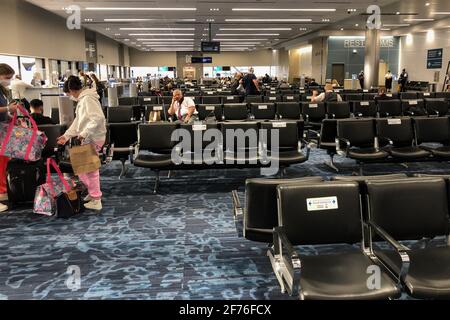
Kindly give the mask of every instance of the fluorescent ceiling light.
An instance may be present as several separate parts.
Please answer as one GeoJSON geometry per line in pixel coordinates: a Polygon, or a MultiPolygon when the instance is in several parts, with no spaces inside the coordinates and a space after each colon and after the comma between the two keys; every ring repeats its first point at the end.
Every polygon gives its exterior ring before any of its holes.
{"type": "Polygon", "coordinates": [[[410,24],[383,24],[383,27],[406,27],[410,26],[410,24]]]}
{"type": "Polygon", "coordinates": [[[269,39],[228,39],[216,38],[218,39],[213,39],[213,41],[253,41],[251,40],[258,41],[266,41],[269,39]]]}
{"type": "Polygon", "coordinates": [[[431,12],[431,14],[436,15],[450,15],[450,12],[431,12]]]}
{"type": "Polygon", "coordinates": [[[310,22],[313,20],[311,19],[225,19],[226,22],[310,22]]]}
{"type": "Polygon", "coordinates": [[[168,38],[166,39],[136,39],[139,41],[195,41],[195,39],[188,39],[172,38],[168,38]]]}
{"type": "Polygon", "coordinates": [[[195,28],[120,28],[120,30],[127,31],[183,31],[181,30],[190,31],[195,31],[195,28]]]}
{"type": "Polygon", "coordinates": [[[195,11],[198,9],[196,8],[154,8],[144,7],[145,8],[134,7],[87,7],[86,10],[91,11],[195,11]]]}
{"type": "Polygon", "coordinates": [[[278,12],[282,12],[284,11],[288,12],[292,11],[299,12],[334,12],[337,10],[335,9],[310,9],[292,8],[288,9],[284,8],[285,9],[261,8],[233,8],[232,11],[259,11],[278,12]]]}
{"type": "Polygon", "coordinates": [[[292,28],[220,28],[220,31],[292,31],[292,28]]]}
{"type": "MultiPolygon", "coordinates": [[[[333,39],[365,39],[365,36],[331,36],[328,38],[333,39]]],[[[395,38],[392,36],[382,36],[381,39],[390,39],[395,38]]]]}
{"type": "Polygon", "coordinates": [[[196,19],[143,19],[129,18],[131,19],[125,18],[108,18],[103,20],[105,21],[103,22],[138,22],[157,21],[162,20],[167,22],[167,21],[186,22],[196,22],[196,19]]]}
{"type": "Polygon", "coordinates": [[[269,33],[263,34],[265,33],[255,34],[249,34],[243,33],[241,34],[216,34],[216,36],[277,36],[281,35],[277,33],[269,33]]]}
{"type": "Polygon", "coordinates": [[[154,34],[149,33],[147,34],[129,34],[129,36],[195,36],[195,34],[177,33],[152,33],[154,34]]]}
{"type": "Polygon", "coordinates": [[[423,21],[433,21],[436,19],[422,18],[411,18],[409,19],[404,19],[405,22],[423,21]]]}

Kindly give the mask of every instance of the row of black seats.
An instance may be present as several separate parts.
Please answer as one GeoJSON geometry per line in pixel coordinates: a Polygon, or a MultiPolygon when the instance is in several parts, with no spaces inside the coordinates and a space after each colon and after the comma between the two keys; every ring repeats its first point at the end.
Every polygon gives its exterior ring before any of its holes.
{"type": "Polygon", "coordinates": [[[246,182],[245,209],[241,207],[237,192],[233,193],[235,217],[237,221],[243,221],[244,236],[250,240],[272,244],[268,253],[273,269],[283,291],[303,299],[379,299],[398,298],[403,291],[415,298],[450,298],[449,198],[449,177],[406,178],[403,174],[373,177],[338,177],[326,182],[317,177],[298,179],[251,179],[246,182]],[[308,255],[293,246],[320,245],[325,244],[360,244],[360,248],[343,250],[330,254],[308,255]],[[443,236],[447,238],[444,246],[418,248],[414,246],[408,247],[398,241],[430,239],[443,236]],[[382,250],[388,244],[391,250],[382,250]],[[375,271],[376,278],[371,277],[375,271]]]}

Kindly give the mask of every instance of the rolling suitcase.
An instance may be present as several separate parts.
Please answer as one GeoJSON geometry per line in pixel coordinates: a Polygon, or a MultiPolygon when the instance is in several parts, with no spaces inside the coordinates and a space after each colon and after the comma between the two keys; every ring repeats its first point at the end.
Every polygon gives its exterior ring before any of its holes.
{"type": "Polygon", "coordinates": [[[45,175],[43,162],[42,160],[35,162],[28,162],[21,160],[12,160],[8,162],[7,173],[7,187],[9,202],[12,207],[19,204],[28,204],[33,205],[35,194],[37,187],[45,183],[45,175]]]}

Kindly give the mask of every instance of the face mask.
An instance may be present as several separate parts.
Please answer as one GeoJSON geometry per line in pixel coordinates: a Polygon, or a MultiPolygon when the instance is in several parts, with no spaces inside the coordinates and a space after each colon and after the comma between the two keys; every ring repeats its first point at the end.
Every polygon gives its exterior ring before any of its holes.
{"type": "Polygon", "coordinates": [[[2,79],[4,80],[0,80],[0,84],[5,87],[7,87],[11,85],[11,79],[2,79]]]}

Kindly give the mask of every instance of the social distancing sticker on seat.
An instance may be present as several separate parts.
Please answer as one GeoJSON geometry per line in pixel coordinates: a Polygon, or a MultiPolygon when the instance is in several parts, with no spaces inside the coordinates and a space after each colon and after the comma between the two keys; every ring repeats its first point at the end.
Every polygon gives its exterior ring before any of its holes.
{"type": "Polygon", "coordinates": [[[336,196],[332,196],[334,197],[311,198],[307,199],[307,211],[311,212],[313,211],[334,210],[338,209],[338,201],[336,196]]]}
{"type": "Polygon", "coordinates": [[[272,101],[276,101],[276,97],[269,97],[269,100],[272,101]]]}
{"type": "Polygon", "coordinates": [[[290,100],[294,100],[294,97],[293,96],[289,96],[285,99],[290,100]]]}
{"type": "Polygon", "coordinates": [[[144,98],[144,101],[148,101],[146,102],[151,101],[152,101],[152,98],[144,98]]]}
{"type": "Polygon", "coordinates": [[[309,104],[309,108],[318,108],[318,104],[309,104]]]}
{"type": "Polygon", "coordinates": [[[393,97],[393,95],[391,94],[386,94],[387,97],[393,97]]]}
{"type": "Polygon", "coordinates": [[[259,105],[258,108],[260,110],[267,110],[268,108],[268,106],[266,105],[259,105]]]}
{"type": "Polygon", "coordinates": [[[418,101],[416,100],[410,100],[409,103],[409,105],[417,105],[418,103],[418,101]]]}
{"type": "Polygon", "coordinates": [[[312,96],[307,96],[307,100],[311,100],[312,98],[312,96]]]}
{"type": "Polygon", "coordinates": [[[153,111],[162,111],[163,109],[163,107],[161,106],[155,106],[154,108],[153,106],[153,111]]]}
{"type": "Polygon", "coordinates": [[[366,102],[361,102],[360,105],[363,106],[369,106],[370,105],[368,101],[364,101],[366,102]]]}
{"type": "Polygon", "coordinates": [[[272,124],[273,128],[286,128],[287,124],[286,122],[275,122],[272,124]]]}
{"type": "Polygon", "coordinates": [[[430,96],[430,93],[425,93],[422,95],[426,96],[430,96]]]}
{"type": "Polygon", "coordinates": [[[229,96],[228,95],[227,100],[234,100],[234,97],[233,96],[229,96]]]}
{"type": "Polygon", "coordinates": [[[192,130],[195,131],[205,131],[207,130],[207,126],[202,124],[195,124],[192,126],[192,130]]]}
{"type": "Polygon", "coordinates": [[[387,122],[388,120],[388,125],[401,125],[402,122],[401,119],[388,119],[387,122]]]}
{"type": "Polygon", "coordinates": [[[215,110],[215,106],[207,106],[205,107],[206,111],[214,111],[215,110]]]}

